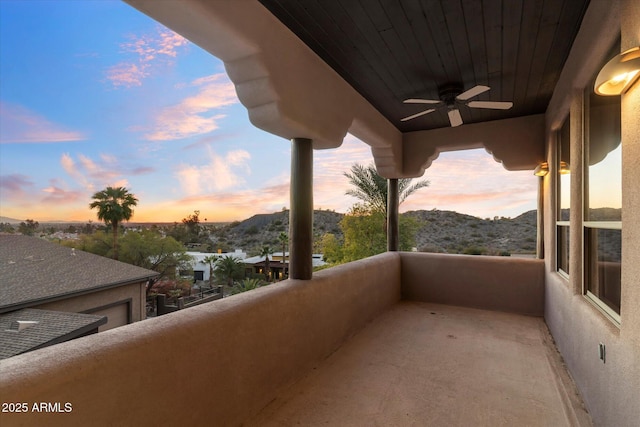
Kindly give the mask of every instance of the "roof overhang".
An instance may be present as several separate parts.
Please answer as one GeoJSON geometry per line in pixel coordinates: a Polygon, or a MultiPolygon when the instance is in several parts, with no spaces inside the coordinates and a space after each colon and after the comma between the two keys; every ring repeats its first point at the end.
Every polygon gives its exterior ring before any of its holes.
{"type": "MultiPolygon", "coordinates": [[[[314,150],[340,147],[346,134],[350,133],[370,146],[379,173],[386,178],[416,177],[421,175],[441,151],[484,147],[509,170],[533,169],[538,162],[544,159],[544,113],[445,128],[403,133],[297,36],[257,0],[231,1],[185,0],[179,2],[160,2],[153,0],[124,0],[129,4],[198,45],[223,61],[228,75],[234,84],[239,100],[247,109],[251,123],[261,129],[287,139],[312,138],[314,150]]],[[[590,26],[601,27],[597,21],[603,5],[592,1],[584,17],[590,26]]],[[[592,31],[582,25],[580,33],[592,31]]]]}

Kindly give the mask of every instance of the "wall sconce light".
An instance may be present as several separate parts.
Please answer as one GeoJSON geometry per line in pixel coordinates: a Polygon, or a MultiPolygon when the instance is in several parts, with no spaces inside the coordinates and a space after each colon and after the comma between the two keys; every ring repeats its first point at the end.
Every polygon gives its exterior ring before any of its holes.
{"type": "Polygon", "coordinates": [[[534,175],[537,176],[543,177],[547,175],[549,171],[548,163],[546,162],[541,162],[534,170],[534,175]]]}
{"type": "Polygon", "coordinates": [[[640,75],[640,47],[634,47],[614,57],[605,65],[597,76],[594,88],[596,94],[607,96],[614,95],[620,95],[626,91],[635,81],[640,75]]]}
{"type": "Polygon", "coordinates": [[[564,161],[560,161],[559,169],[559,173],[562,175],[570,174],[570,167],[568,163],[564,161]]]}

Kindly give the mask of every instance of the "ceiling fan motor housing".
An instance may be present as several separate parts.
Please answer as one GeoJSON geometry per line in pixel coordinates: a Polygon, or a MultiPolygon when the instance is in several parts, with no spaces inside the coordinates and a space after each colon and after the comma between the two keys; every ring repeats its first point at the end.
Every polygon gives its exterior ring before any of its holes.
{"type": "Polygon", "coordinates": [[[439,97],[450,109],[455,107],[456,97],[462,93],[463,89],[461,85],[457,84],[449,83],[438,88],[439,93],[439,97]]]}

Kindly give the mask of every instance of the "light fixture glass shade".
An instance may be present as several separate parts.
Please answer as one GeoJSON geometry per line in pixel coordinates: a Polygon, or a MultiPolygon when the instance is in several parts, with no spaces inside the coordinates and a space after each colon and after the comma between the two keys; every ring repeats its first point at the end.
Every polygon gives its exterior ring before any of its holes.
{"type": "Polygon", "coordinates": [[[570,174],[570,167],[568,163],[564,161],[560,161],[559,173],[562,175],[570,174]]]}
{"type": "Polygon", "coordinates": [[[625,92],[634,82],[640,75],[640,47],[635,47],[624,52],[614,57],[605,65],[597,76],[594,88],[596,94],[603,95],[619,95],[625,92]]]}
{"type": "Polygon", "coordinates": [[[534,170],[534,175],[537,176],[543,177],[547,175],[549,171],[548,164],[547,162],[541,162],[534,170]]]}

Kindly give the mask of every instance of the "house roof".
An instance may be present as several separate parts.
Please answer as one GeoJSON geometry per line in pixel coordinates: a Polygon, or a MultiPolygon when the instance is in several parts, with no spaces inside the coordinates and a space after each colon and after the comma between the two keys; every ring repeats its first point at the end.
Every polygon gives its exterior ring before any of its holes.
{"type": "Polygon", "coordinates": [[[0,313],[11,311],[50,301],[87,293],[102,289],[120,286],[143,281],[158,276],[157,272],[70,248],[38,238],[20,235],[0,235],[0,313]]]}
{"type": "Polygon", "coordinates": [[[0,315],[0,360],[40,348],[70,340],[84,335],[96,329],[107,322],[107,317],[103,316],[33,309],[24,309],[0,315]]]}
{"type": "MultiPolygon", "coordinates": [[[[243,259],[242,261],[245,265],[260,266],[265,266],[265,256],[254,256],[254,257],[243,259]]],[[[312,254],[312,266],[315,267],[326,265],[326,262],[323,261],[323,254],[312,254]]],[[[282,266],[282,262],[279,260],[274,260],[272,256],[277,256],[282,257],[282,252],[274,252],[270,257],[270,265],[274,267],[282,266]]],[[[285,252],[287,258],[285,262],[289,265],[289,252],[285,252]]]]}

